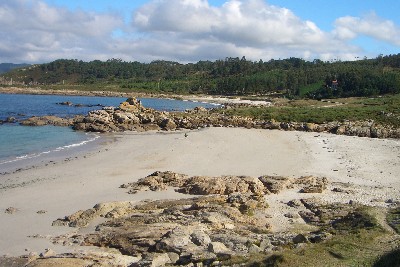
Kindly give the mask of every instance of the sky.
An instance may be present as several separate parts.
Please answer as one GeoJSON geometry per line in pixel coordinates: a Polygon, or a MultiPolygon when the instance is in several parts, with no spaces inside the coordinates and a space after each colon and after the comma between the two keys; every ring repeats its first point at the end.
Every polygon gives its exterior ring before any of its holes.
{"type": "Polygon", "coordinates": [[[222,59],[229,57],[243,57],[255,61],[296,57],[311,61],[318,58],[325,61],[342,60],[354,60],[400,53],[400,17],[397,13],[400,9],[400,0],[247,0],[0,0],[0,63],[44,63],[59,59],[75,59],[87,61],[117,58],[126,61],[150,62],[154,60],[169,60],[183,63],[222,59]]]}

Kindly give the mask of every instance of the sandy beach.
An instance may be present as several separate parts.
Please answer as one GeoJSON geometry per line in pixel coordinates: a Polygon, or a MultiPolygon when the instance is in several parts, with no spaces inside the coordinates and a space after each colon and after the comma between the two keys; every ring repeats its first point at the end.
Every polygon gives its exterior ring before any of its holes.
{"type": "MultiPolygon", "coordinates": [[[[33,252],[42,252],[48,247],[59,253],[83,248],[64,247],[52,244],[48,237],[86,229],[51,226],[52,222],[76,211],[91,208],[97,203],[116,201],[138,201],[144,199],[159,199],[185,197],[171,190],[160,192],[142,192],[131,196],[118,186],[122,184],[135,181],[157,170],[164,171],[168,170],[189,175],[205,175],[209,176],[230,175],[245,175],[257,177],[263,175],[279,175],[293,177],[312,175],[328,178],[329,188],[322,196],[325,200],[345,202],[355,201],[370,205],[385,207],[389,201],[400,201],[400,140],[361,138],[318,133],[232,128],[207,128],[196,131],[126,133],[114,134],[115,141],[105,143],[96,151],[79,157],[0,176],[0,255],[16,256],[33,252]],[[354,190],[353,194],[336,193],[331,190],[339,185],[354,190]],[[18,210],[12,214],[4,213],[10,206],[18,210]]],[[[271,216],[270,221],[273,231],[284,231],[292,226],[283,215],[288,207],[282,203],[300,197],[298,192],[288,190],[283,194],[266,196],[271,216]]]]}

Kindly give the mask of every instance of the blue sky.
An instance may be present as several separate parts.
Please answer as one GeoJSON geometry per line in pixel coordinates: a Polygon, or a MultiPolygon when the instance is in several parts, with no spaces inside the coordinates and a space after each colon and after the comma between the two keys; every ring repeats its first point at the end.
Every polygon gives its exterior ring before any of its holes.
{"type": "Polygon", "coordinates": [[[317,58],[324,60],[342,59],[351,60],[358,58],[400,53],[400,19],[397,13],[400,8],[400,1],[396,0],[338,0],[332,1],[320,0],[134,0],[13,0],[0,2],[0,62],[31,63],[49,62],[58,58],[73,58],[85,60],[120,58],[127,61],[147,62],[158,59],[172,60],[183,62],[196,62],[200,60],[214,60],[232,56],[237,57],[245,56],[252,60],[277,58],[298,57],[310,60],[317,58]]]}

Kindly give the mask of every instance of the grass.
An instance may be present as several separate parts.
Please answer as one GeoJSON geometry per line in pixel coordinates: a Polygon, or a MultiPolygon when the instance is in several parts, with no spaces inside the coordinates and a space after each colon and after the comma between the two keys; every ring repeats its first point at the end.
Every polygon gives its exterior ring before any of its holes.
{"type": "Polygon", "coordinates": [[[322,123],[349,120],[353,121],[357,120],[360,121],[373,120],[379,124],[400,127],[400,94],[396,95],[390,95],[377,98],[360,98],[338,99],[335,100],[336,103],[311,100],[294,100],[285,102],[280,100],[278,106],[264,107],[252,107],[238,108],[227,110],[220,110],[228,115],[237,115],[255,118],[265,120],[273,120],[284,122],[299,122],[322,123]]]}
{"type": "Polygon", "coordinates": [[[330,229],[325,229],[333,234],[333,238],[321,243],[309,243],[304,246],[292,249],[287,249],[267,255],[263,254],[255,254],[250,257],[236,257],[222,263],[228,266],[234,264],[244,264],[251,267],[266,266],[286,267],[291,266],[305,267],[312,266],[362,266],[369,267],[400,266],[400,239],[393,243],[393,234],[382,227],[376,216],[383,210],[376,211],[376,208],[366,207],[361,206],[341,219],[337,221],[336,225],[331,225],[330,229]]]}
{"type": "Polygon", "coordinates": [[[399,207],[390,209],[388,212],[387,217],[387,221],[390,226],[399,234],[400,234],[400,205],[399,207]]]}
{"type": "Polygon", "coordinates": [[[367,230],[363,229],[355,233],[351,233],[336,235],[331,239],[323,243],[313,244],[308,244],[304,247],[284,251],[267,256],[263,255],[253,255],[251,260],[246,266],[256,267],[257,266],[272,266],[281,267],[296,266],[300,267],[317,266],[364,266],[368,267],[393,266],[399,266],[400,262],[399,249],[391,250],[392,245],[387,242],[391,234],[379,229],[371,229],[367,230]]]}
{"type": "Polygon", "coordinates": [[[307,93],[314,92],[322,87],[323,87],[324,83],[325,82],[321,81],[307,86],[300,87],[299,91],[299,95],[300,97],[304,97],[307,93]]]}
{"type": "MultiPolygon", "coordinates": [[[[351,121],[360,121],[373,120],[379,124],[393,126],[399,129],[400,125],[400,94],[369,98],[345,98],[321,101],[306,99],[290,100],[282,98],[278,98],[274,99],[274,106],[268,107],[252,107],[238,108],[227,110],[221,110],[218,112],[224,112],[228,115],[236,115],[254,118],[264,120],[275,120],[281,122],[296,122],[321,123],[350,120],[351,121]]],[[[143,92],[152,93],[156,92],[166,94],[170,92],[156,90],[156,85],[148,83],[143,84],[143,88],[126,88],[114,83],[104,83],[100,84],[70,85],[55,85],[39,86],[43,89],[64,90],[95,91],[104,91],[134,93],[139,93],[143,92]]],[[[256,100],[265,99],[265,97],[246,97],[256,100]]],[[[303,89],[310,90],[313,88],[303,89]]]]}

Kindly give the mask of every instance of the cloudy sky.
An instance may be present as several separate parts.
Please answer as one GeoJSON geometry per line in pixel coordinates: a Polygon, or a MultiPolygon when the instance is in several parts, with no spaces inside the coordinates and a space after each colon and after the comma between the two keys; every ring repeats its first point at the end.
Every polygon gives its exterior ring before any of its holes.
{"type": "Polygon", "coordinates": [[[400,0],[394,0],[246,0],[0,0],[0,62],[25,63],[40,63],[49,62],[59,58],[89,61],[95,59],[106,60],[112,58],[120,58],[126,61],[148,62],[159,59],[187,62],[222,59],[226,57],[245,57],[251,60],[262,60],[296,57],[312,60],[316,58],[324,60],[340,59],[345,60],[352,60],[365,57],[372,58],[382,54],[400,54],[400,0]]]}

